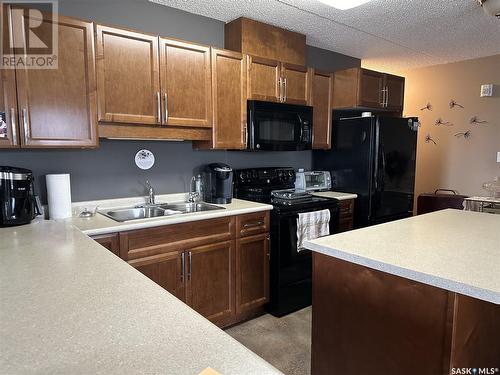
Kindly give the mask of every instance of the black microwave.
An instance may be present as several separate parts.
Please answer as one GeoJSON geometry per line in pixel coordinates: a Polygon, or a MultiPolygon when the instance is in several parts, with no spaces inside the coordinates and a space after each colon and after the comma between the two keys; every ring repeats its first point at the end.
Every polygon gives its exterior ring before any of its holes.
{"type": "Polygon", "coordinates": [[[296,105],[250,100],[247,102],[248,108],[247,116],[248,118],[248,134],[247,149],[252,150],[291,151],[312,150],[312,128],[313,108],[309,106],[296,105]]]}

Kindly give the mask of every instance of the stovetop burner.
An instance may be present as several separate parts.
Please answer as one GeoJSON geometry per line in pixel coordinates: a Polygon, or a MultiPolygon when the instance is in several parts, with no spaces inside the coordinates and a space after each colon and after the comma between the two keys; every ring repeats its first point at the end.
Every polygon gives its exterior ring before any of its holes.
{"type": "Polygon", "coordinates": [[[294,189],[286,189],[282,190],[275,190],[271,192],[271,197],[273,198],[277,198],[283,200],[307,200],[311,198],[313,196],[309,193],[304,191],[298,191],[294,189]]]}

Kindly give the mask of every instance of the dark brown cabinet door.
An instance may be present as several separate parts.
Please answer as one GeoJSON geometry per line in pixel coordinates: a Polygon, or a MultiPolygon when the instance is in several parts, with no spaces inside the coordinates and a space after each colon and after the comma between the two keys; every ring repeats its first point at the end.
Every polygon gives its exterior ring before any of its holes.
{"type": "Polygon", "coordinates": [[[184,302],[185,298],[183,261],[182,259],[184,252],[174,251],[175,252],[164,253],[128,261],[128,263],[149,278],[184,302]]]}
{"type": "Polygon", "coordinates": [[[269,235],[266,233],[258,235],[242,238],[237,240],[236,244],[236,313],[238,314],[264,305],[268,301],[269,295],[269,235]]]}
{"type": "Polygon", "coordinates": [[[212,74],[213,108],[214,119],[213,130],[213,143],[212,147],[216,149],[246,149],[246,133],[247,111],[246,92],[247,88],[246,81],[246,57],[240,53],[229,51],[216,49],[212,49],[212,74]]]}
{"type": "Polygon", "coordinates": [[[365,69],[361,69],[360,74],[359,80],[358,101],[358,105],[362,107],[377,108],[383,108],[383,99],[384,79],[384,74],[378,72],[365,69]]]}
{"type": "Polygon", "coordinates": [[[281,91],[282,87],[281,82],[281,63],[278,61],[252,56],[248,56],[247,69],[248,99],[257,100],[276,102],[280,101],[282,95],[281,91]]]}
{"type": "Polygon", "coordinates": [[[385,107],[388,109],[400,112],[402,112],[403,108],[404,98],[404,94],[405,78],[403,77],[386,74],[385,77],[385,83],[386,97],[385,101],[386,105],[385,107]]]}
{"type": "Polygon", "coordinates": [[[217,322],[234,315],[234,294],[233,290],[234,270],[234,240],[193,248],[187,251],[186,274],[187,274],[186,293],[186,298],[187,304],[208,319],[217,322]]]}
{"type": "Polygon", "coordinates": [[[19,147],[18,129],[17,120],[17,105],[16,94],[15,71],[12,69],[7,69],[3,70],[0,70],[0,142],[0,148],[15,148],[19,147]]]}
{"type": "Polygon", "coordinates": [[[281,72],[283,88],[282,101],[291,104],[305,105],[309,102],[310,82],[310,76],[306,67],[286,63],[282,63],[282,68],[281,72]]]}
{"type": "Polygon", "coordinates": [[[159,68],[158,49],[158,37],[104,26],[98,24],[96,28],[97,48],[97,80],[98,102],[98,118],[100,122],[139,124],[160,124],[161,120],[159,68]]]}
{"type": "Polygon", "coordinates": [[[162,38],[160,38],[160,70],[162,93],[162,122],[167,125],[181,126],[210,127],[212,123],[211,94],[210,48],[209,47],[162,38]]]}
{"type": "Polygon", "coordinates": [[[114,253],[115,255],[120,256],[120,251],[119,234],[117,233],[113,233],[111,234],[107,234],[101,235],[91,236],[91,238],[107,249],[114,253]]]}
{"type": "Polygon", "coordinates": [[[332,110],[333,104],[333,74],[314,70],[311,71],[312,80],[311,99],[310,103],[313,107],[313,149],[331,149],[332,110]]]}
{"type": "MultiPolygon", "coordinates": [[[[65,17],[59,16],[57,21],[58,31],[58,69],[28,69],[16,68],[17,92],[19,115],[20,138],[23,147],[97,147],[95,74],[93,24],[65,17]]],[[[46,16],[38,29],[40,33],[51,33],[54,20],[46,16]]],[[[19,38],[17,44],[26,45],[24,32],[20,35],[14,33],[14,39],[19,38]]],[[[30,21],[26,15],[22,20],[26,25],[30,21]]]]}

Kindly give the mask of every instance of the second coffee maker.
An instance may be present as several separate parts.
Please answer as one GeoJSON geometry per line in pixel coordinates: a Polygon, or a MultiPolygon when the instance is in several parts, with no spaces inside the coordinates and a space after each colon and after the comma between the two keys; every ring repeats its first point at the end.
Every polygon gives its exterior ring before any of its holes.
{"type": "Polygon", "coordinates": [[[204,201],[209,203],[222,204],[228,204],[232,202],[233,186],[233,171],[229,165],[221,163],[213,163],[206,166],[203,173],[204,177],[204,201]]]}

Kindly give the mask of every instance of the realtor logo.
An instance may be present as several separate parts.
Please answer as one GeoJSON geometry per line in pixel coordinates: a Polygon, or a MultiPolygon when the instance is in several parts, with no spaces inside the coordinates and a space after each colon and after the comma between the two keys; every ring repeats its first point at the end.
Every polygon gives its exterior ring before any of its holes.
{"type": "Polygon", "coordinates": [[[0,0],[1,9],[0,26],[2,31],[0,68],[9,69],[57,69],[58,42],[57,1],[0,0]]]}

